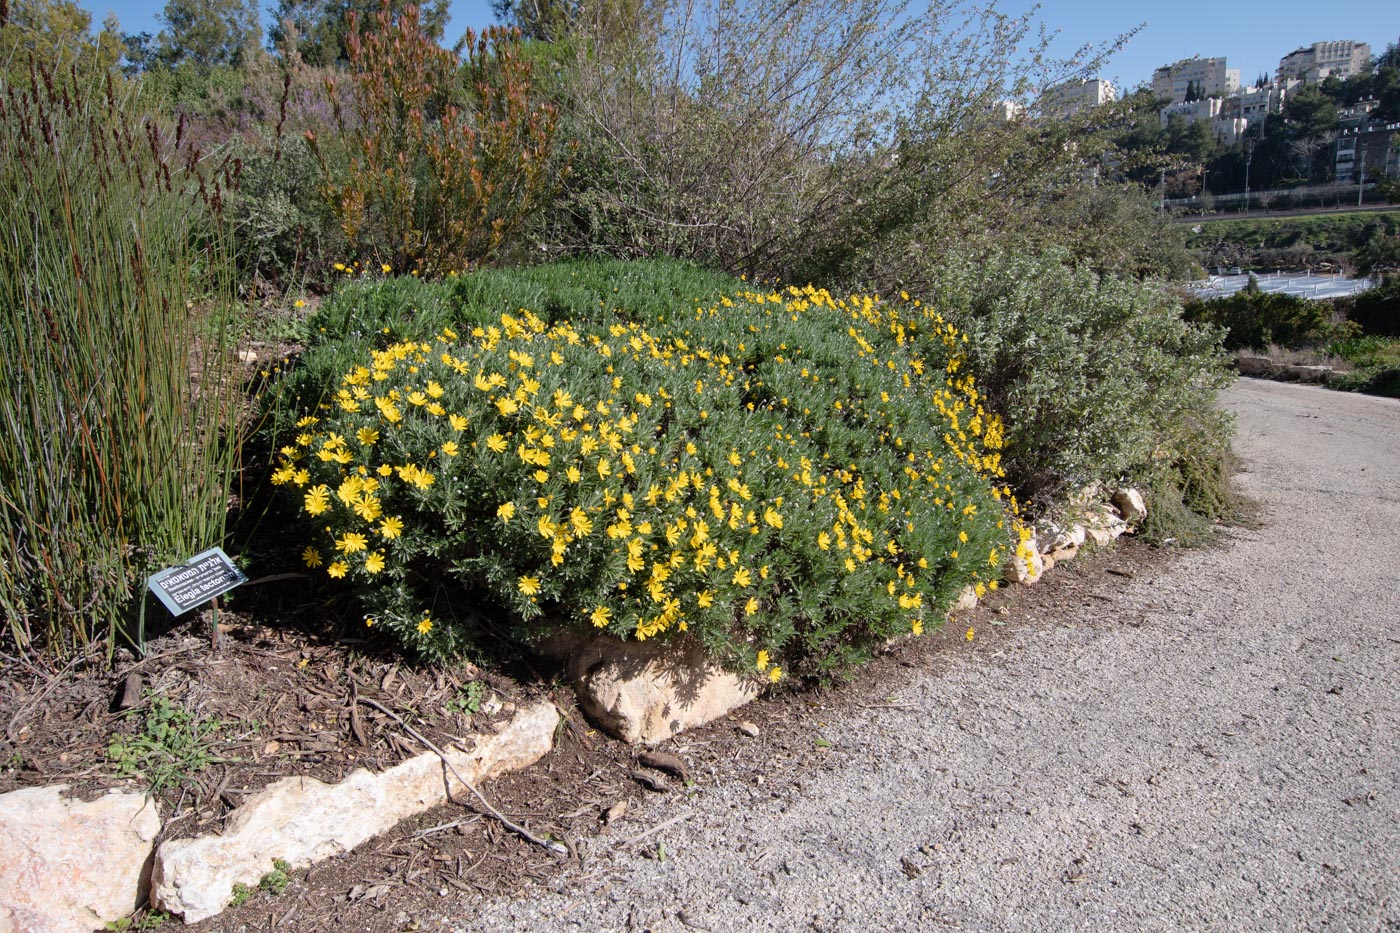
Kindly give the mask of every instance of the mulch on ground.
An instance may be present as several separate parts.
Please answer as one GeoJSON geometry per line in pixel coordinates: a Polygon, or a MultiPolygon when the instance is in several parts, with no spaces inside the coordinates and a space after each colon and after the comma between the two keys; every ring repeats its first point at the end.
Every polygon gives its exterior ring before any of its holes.
{"type": "MultiPolygon", "coordinates": [[[[470,916],[472,901],[488,896],[526,896],[535,885],[564,890],[594,879],[599,855],[615,848],[649,851],[651,826],[633,819],[640,797],[659,794],[705,793],[705,787],[737,780],[785,794],[830,759],[830,750],[813,741],[814,724],[855,708],[884,705],[921,672],[936,672],[951,661],[998,651],[1003,633],[1022,626],[1053,625],[1068,609],[1102,597],[1132,576],[1155,576],[1171,554],[1125,538],[1117,547],[1058,567],[1034,587],[1007,587],[927,637],[900,640],[844,685],[779,691],[738,710],[732,716],[669,741],[661,748],[684,764],[684,778],[639,761],[638,751],[595,730],[582,716],[555,668],[486,662],[418,668],[367,642],[317,624],[306,602],[282,624],[271,624],[268,612],[220,613],[216,648],[209,612],[150,643],[144,660],[122,651],[111,666],[91,655],[47,671],[15,657],[0,657],[0,791],[64,782],[83,797],[140,781],[118,777],[107,753],[113,735],[133,735],[154,697],[163,697],[220,724],[207,743],[215,763],[158,791],[168,818],[164,839],[216,832],[242,799],[282,777],[304,775],[335,782],[360,766],[376,772],[425,751],[399,724],[358,698],[368,698],[394,711],[439,745],[466,745],[528,701],[547,695],[564,713],[553,751],[532,768],[494,780],[480,789],[499,810],[537,835],[563,841],[572,854],[563,857],[526,841],[467,804],[439,807],[346,855],[296,873],[282,895],[261,892],[196,929],[395,930],[429,928],[452,916],[470,916]]],[[[283,608],[287,601],[271,592],[262,598],[283,608]]],[[[1105,618],[1104,625],[1133,624],[1138,620],[1105,618]]]]}

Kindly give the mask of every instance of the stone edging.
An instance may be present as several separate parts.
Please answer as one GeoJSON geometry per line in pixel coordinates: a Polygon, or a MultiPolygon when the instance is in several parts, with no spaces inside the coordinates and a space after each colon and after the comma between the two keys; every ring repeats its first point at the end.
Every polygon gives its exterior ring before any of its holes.
{"type": "MultiPolygon", "coordinates": [[[[377,775],[360,768],[333,786],[312,778],[288,777],[264,788],[233,812],[223,833],[166,841],[152,851],[162,824],[157,803],[146,794],[115,791],[89,803],[63,797],[66,785],[21,789],[0,797],[0,929],[86,933],[129,914],[143,901],[148,878],[152,905],[194,923],[220,913],[233,900],[235,883],[254,888],[278,858],[298,869],[343,853],[466,790],[433,752],[425,752],[377,775]]],[[[550,750],[560,715],[552,703],[542,701],[520,710],[493,735],[478,736],[471,751],[449,748],[446,755],[464,779],[476,785],[502,773],[527,768],[550,750]]]]}

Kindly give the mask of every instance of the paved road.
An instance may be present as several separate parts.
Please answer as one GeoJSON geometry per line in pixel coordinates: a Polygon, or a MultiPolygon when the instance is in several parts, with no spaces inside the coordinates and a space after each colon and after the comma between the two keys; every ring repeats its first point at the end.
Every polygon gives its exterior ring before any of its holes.
{"type": "Polygon", "coordinates": [[[889,708],[859,710],[820,729],[835,744],[829,762],[777,795],[750,782],[708,784],[688,802],[670,798],[648,806],[638,827],[688,813],[689,819],[658,834],[670,857],[663,861],[626,855],[600,858],[565,890],[465,906],[456,924],[469,929],[931,930],[946,926],[999,930],[1397,930],[1400,922],[1400,402],[1245,379],[1225,399],[1239,415],[1245,489],[1265,504],[1265,527],[1235,533],[1228,548],[1189,552],[1162,574],[1140,574],[1107,596],[1036,624],[1008,627],[1003,651],[964,655],[939,671],[917,674],[889,708]]]}

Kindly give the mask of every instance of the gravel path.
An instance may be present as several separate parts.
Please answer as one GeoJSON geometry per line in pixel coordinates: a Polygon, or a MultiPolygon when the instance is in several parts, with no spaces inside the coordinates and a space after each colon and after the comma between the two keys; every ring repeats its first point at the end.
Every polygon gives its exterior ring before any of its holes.
{"type": "Polygon", "coordinates": [[[1007,628],[999,652],[963,653],[940,670],[915,673],[893,702],[811,726],[833,744],[826,766],[801,774],[779,794],[752,781],[706,782],[688,799],[670,797],[647,806],[636,828],[688,817],[650,838],[665,846],[665,860],[624,853],[597,858],[564,890],[465,906],[456,923],[462,929],[928,930],[945,925],[998,930],[1400,930],[1400,402],[1243,379],[1224,399],[1239,414],[1245,490],[1264,504],[1264,528],[1233,533],[1228,547],[1187,553],[1152,580],[1145,573],[1058,618],[1007,628]]]}

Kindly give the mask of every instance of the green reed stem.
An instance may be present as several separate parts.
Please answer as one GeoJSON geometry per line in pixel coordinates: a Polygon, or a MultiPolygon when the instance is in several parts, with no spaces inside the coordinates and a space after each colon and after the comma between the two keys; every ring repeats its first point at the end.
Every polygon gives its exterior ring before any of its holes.
{"type": "Polygon", "coordinates": [[[29,81],[8,83],[0,76],[0,365],[0,604],[6,631],[19,650],[65,652],[130,634],[143,575],[223,540],[229,490],[238,452],[236,389],[226,323],[235,303],[228,234],[219,199],[229,180],[139,109],[139,102],[120,83],[34,69],[29,81]]]}

